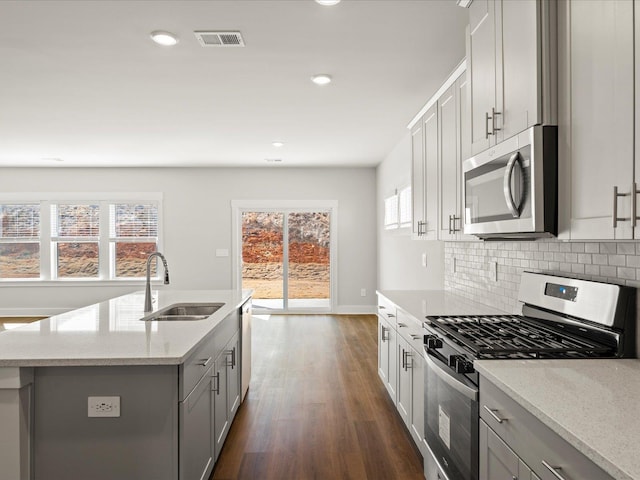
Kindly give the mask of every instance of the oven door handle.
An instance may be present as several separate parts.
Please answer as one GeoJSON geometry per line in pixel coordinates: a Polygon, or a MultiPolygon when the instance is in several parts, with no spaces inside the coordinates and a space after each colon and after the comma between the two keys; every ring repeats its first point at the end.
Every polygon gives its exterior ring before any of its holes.
{"type": "Polygon", "coordinates": [[[440,366],[440,361],[436,358],[434,361],[433,355],[428,349],[427,351],[426,360],[428,365],[437,376],[448,385],[463,395],[470,400],[478,402],[478,388],[473,388],[463,383],[450,374],[444,368],[440,366]]]}
{"type": "MultiPolygon", "coordinates": [[[[512,188],[511,186],[513,173],[516,163],[521,170],[522,168],[519,152],[515,152],[510,158],[507,164],[504,176],[503,185],[503,193],[509,210],[514,218],[520,218],[520,205],[516,205],[513,196],[512,188]]],[[[522,204],[522,197],[519,203],[522,204]]]]}

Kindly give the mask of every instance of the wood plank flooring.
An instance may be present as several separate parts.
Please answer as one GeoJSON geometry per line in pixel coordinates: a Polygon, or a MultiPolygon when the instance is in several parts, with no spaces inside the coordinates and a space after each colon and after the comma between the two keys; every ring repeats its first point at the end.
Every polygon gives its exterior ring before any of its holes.
{"type": "Polygon", "coordinates": [[[377,374],[377,320],[375,315],[354,316],[290,315],[265,318],[256,317],[253,321],[253,370],[249,392],[237,415],[210,480],[258,479],[273,480],[351,479],[356,480],[424,480],[421,457],[377,374]]]}

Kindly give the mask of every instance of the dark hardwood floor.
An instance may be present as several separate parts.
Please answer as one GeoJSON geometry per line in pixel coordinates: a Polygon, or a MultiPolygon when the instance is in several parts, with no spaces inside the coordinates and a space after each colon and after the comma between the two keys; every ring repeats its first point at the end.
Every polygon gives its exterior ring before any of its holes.
{"type": "Polygon", "coordinates": [[[252,479],[303,480],[319,479],[424,480],[421,457],[377,374],[377,321],[375,315],[353,316],[290,315],[286,316],[272,316],[267,319],[253,318],[253,371],[249,392],[236,417],[210,480],[252,479]]]}

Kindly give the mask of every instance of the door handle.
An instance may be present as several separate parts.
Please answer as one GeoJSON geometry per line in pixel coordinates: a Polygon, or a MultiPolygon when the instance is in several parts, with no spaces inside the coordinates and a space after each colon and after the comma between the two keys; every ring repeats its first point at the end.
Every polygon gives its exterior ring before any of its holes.
{"type": "Polygon", "coordinates": [[[215,375],[212,375],[212,377],[216,379],[216,387],[212,389],[218,396],[220,393],[220,375],[218,371],[215,375]]]}
{"type": "Polygon", "coordinates": [[[513,198],[513,194],[511,186],[513,173],[516,163],[521,170],[522,166],[520,160],[520,154],[516,151],[510,158],[507,164],[503,180],[503,193],[509,210],[514,218],[520,218],[520,208],[522,205],[522,194],[520,199],[520,203],[517,207],[513,198]]]}
{"type": "Polygon", "coordinates": [[[488,112],[485,112],[485,139],[488,139],[490,134],[491,135],[493,134],[489,132],[489,121],[491,118],[488,112]]]}
{"type": "Polygon", "coordinates": [[[500,424],[501,424],[506,421],[508,421],[508,419],[502,418],[495,413],[496,411],[492,409],[491,409],[486,405],[484,405],[483,408],[500,424]]]}
{"type": "Polygon", "coordinates": [[[492,125],[492,135],[496,135],[495,134],[496,131],[500,131],[501,129],[496,127],[496,116],[501,115],[501,112],[497,112],[495,111],[495,107],[492,107],[491,115],[492,125]]]}
{"type": "MultiPolygon", "coordinates": [[[[613,189],[613,228],[617,228],[617,222],[622,221],[626,221],[630,220],[630,218],[624,217],[618,217],[618,197],[625,197],[631,194],[627,193],[618,193],[618,186],[614,186],[613,189]]],[[[632,207],[635,203],[635,195],[632,195],[633,198],[632,207]]],[[[634,222],[633,217],[631,219],[633,224],[634,222]]]]}

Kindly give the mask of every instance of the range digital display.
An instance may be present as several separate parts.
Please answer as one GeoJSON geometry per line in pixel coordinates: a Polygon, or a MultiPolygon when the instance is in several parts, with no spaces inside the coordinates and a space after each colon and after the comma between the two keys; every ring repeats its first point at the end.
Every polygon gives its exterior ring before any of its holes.
{"type": "Polygon", "coordinates": [[[576,302],[577,295],[578,291],[577,287],[562,285],[551,283],[546,283],[545,290],[545,295],[554,297],[569,301],[576,302]]]}

